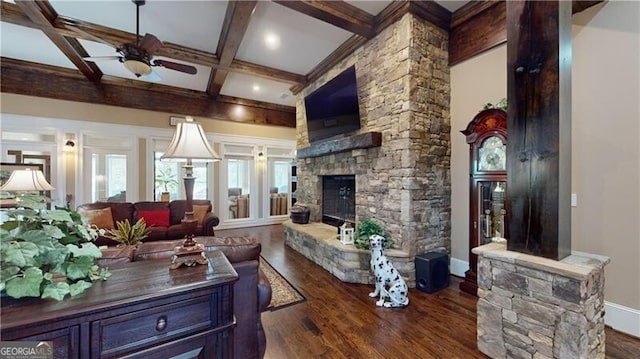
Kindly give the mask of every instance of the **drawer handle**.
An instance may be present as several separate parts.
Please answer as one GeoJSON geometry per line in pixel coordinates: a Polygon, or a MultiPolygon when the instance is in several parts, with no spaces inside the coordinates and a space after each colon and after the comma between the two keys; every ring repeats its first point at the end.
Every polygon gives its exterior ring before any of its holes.
{"type": "Polygon", "coordinates": [[[158,318],[156,325],[156,330],[158,331],[162,331],[166,329],[167,325],[167,317],[163,315],[158,318]]]}

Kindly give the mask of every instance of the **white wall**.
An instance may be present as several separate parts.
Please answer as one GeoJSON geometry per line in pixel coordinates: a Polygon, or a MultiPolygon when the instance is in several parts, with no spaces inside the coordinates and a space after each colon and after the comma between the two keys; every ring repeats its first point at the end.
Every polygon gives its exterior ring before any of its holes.
{"type": "MultiPolygon", "coordinates": [[[[574,250],[606,255],[612,259],[606,270],[605,299],[640,311],[640,86],[640,3],[635,1],[612,1],[594,7],[574,16],[573,38],[572,125],[572,187],[578,198],[578,206],[572,210],[572,246],[574,250]]],[[[640,336],[640,316],[636,323],[636,335],[640,336]]]]}
{"type": "MultiPolygon", "coordinates": [[[[605,269],[605,299],[607,303],[607,325],[640,337],[640,70],[640,1],[610,1],[574,15],[572,81],[572,192],[577,194],[578,204],[572,211],[572,250],[610,256],[611,262],[605,269]]],[[[468,261],[468,181],[469,161],[468,146],[460,132],[487,101],[494,103],[506,95],[506,44],[451,67],[452,160],[452,266],[468,261]]]]}

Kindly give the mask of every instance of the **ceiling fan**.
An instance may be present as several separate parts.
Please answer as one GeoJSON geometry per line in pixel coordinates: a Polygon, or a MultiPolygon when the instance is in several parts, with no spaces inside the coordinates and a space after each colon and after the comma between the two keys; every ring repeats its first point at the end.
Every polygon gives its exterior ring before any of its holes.
{"type": "MultiPolygon", "coordinates": [[[[136,6],[136,43],[125,43],[115,49],[121,56],[84,57],[85,60],[94,62],[104,60],[117,60],[125,65],[125,67],[137,77],[147,75],[153,78],[160,79],[152,70],[152,67],[159,66],[173,70],[193,75],[197,73],[197,69],[193,66],[173,62],[159,59],[153,59],[153,54],[159,50],[163,46],[161,41],[153,35],[148,33],[141,39],[139,32],[139,16],[140,6],[145,4],[146,0],[131,0],[136,6]]],[[[100,39],[101,42],[106,43],[106,42],[100,39]]]]}

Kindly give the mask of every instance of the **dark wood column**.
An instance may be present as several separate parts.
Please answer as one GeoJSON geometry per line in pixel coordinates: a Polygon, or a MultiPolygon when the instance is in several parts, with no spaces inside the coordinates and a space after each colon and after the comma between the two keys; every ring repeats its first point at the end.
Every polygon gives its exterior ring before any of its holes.
{"type": "Polygon", "coordinates": [[[507,34],[508,128],[507,166],[509,197],[507,203],[508,249],[558,260],[570,254],[571,248],[571,219],[570,215],[571,163],[571,1],[507,1],[507,34]]]}

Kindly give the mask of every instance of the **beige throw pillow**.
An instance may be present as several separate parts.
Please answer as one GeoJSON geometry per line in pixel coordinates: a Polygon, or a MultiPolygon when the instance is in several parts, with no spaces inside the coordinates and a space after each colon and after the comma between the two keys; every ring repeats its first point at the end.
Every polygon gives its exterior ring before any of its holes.
{"type": "Polygon", "coordinates": [[[86,217],[89,223],[95,225],[101,229],[114,229],[114,226],[112,212],[110,207],[101,209],[85,210],[78,211],[82,216],[86,217]]]}
{"type": "Polygon", "coordinates": [[[195,219],[197,219],[199,224],[203,224],[203,221],[207,213],[208,207],[210,206],[206,205],[193,205],[193,210],[195,219]]]}

